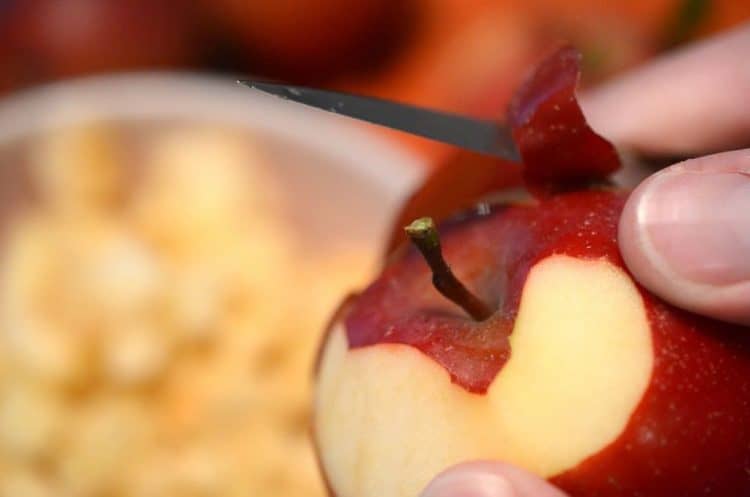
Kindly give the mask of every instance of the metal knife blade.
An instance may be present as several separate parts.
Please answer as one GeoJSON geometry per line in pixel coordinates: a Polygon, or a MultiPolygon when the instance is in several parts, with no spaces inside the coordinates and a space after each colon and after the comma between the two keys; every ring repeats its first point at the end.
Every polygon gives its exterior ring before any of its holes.
{"type": "Polygon", "coordinates": [[[371,97],[317,89],[256,81],[241,80],[239,83],[254,89],[282,98],[327,111],[457,146],[483,154],[494,156],[516,162],[520,162],[520,156],[508,128],[497,122],[472,118],[371,97]]]}

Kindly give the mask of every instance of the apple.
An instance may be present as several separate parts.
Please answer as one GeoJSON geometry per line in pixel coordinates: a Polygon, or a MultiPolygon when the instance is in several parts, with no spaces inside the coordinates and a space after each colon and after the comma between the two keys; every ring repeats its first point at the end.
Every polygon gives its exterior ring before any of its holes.
{"type": "Polygon", "coordinates": [[[427,183],[433,189],[412,199],[409,212],[428,211],[432,203],[442,222],[436,227],[426,218],[410,224],[406,232],[415,247],[404,244],[390,252],[381,275],[361,293],[346,300],[325,333],[316,368],[313,431],[322,471],[333,497],[415,497],[434,476],[449,466],[466,460],[493,459],[515,464],[549,480],[573,497],[750,496],[750,333],[736,326],[693,315],[661,301],[634,281],[624,264],[617,245],[617,223],[628,193],[609,184],[608,178],[620,165],[614,147],[588,127],[575,98],[580,56],[574,49],[564,48],[544,60],[515,94],[508,116],[523,159],[522,174],[528,193],[511,201],[490,190],[499,177],[474,171],[466,160],[470,185],[456,195],[448,178],[427,183]],[[447,210],[464,207],[471,190],[475,193],[474,206],[445,218],[447,210]]]}
{"type": "Polygon", "coordinates": [[[106,71],[183,66],[196,62],[201,54],[202,48],[192,11],[183,0],[24,0],[20,2],[11,2],[4,12],[0,28],[0,56],[3,68],[0,74],[0,87],[16,87],[47,80],[106,71]]]}
{"type": "Polygon", "coordinates": [[[269,74],[306,80],[327,78],[334,72],[370,64],[380,55],[396,45],[407,27],[416,8],[415,0],[273,0],[200,0],[200,4],[221,30],[242,47],[243,55],[254,70],[269,74]]]}
{"type": "Polygon", "coordinates": [[[420,188],[408,200],[402,208],[386,246],[388,252],[397,249],[406,239],[404,226],[414,219],[425,216],[430,216],[441,219],[447,218],[454,214],[457,208],[469,207],[478,197],[502,191],[503,197],[508,197],[510,193],[525,194],[511,188],[522,187],[521,167],[515,163],[502,161],[465,150],[460,150],[437,167],[426,179],[420,188]]]}

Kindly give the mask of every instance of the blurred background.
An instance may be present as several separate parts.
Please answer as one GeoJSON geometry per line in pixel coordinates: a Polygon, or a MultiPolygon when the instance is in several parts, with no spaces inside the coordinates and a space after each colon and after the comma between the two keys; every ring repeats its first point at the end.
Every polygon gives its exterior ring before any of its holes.
{"type": "Polygon", "coordinates": [[[376,268],[392,219],[402,200],[428,170],[466,158],[448,147],[264,97],[234,85],[236,77],[253,76],[362,93],[484,117],[501,117],[512,91],[532,64],[559,41],[570,41],[584,52],[584,85],[592,85],[675,47],[750,20],[750,2],[743,0],[273,0],[0,0],[0,497],[99,497],[324,496],[309,435],[311,373],[320,334],[342,297],[365,284],[376,268]]]}
{"type": "MultiPolygon", "coordinates": [[[[6,94],[33,85],[77,76],[116,71],[181,70],[262,76],[300,83],[352,90],[452,110],[499,113],[523,70],[555,41],[566,40],[576,44],[586,56],[586,84],[593,83],[686,41],[699,39],[742,22],[750,16],[750,3],[740,0],[624,0],[605,2],[587,0],[314,0],[94,0],[2,0],[0,6],[0,90],[6,94]]],[[[446,152],[425,142],[407,141],[432,159],[446,152]]]]}

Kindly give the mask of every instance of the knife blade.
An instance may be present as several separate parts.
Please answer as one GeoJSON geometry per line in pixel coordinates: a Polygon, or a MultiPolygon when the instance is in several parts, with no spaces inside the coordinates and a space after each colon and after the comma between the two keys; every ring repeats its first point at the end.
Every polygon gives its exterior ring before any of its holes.
{"type": "Polygon", "coordinates": [[[332,91],[258,81],[240,80],[240,84],[280,98],[374,124],[417,135],[484,154],[516,162],[520,162],[520,155],[511,135],[510,129],[496,121],[478,119],[419,107],[377,98],[332,91]]]}

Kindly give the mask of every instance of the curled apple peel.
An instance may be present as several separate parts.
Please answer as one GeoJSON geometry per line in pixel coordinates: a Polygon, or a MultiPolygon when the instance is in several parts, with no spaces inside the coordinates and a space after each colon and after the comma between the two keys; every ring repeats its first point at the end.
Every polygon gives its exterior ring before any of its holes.
{"type": "Polygon", "coordinates": [[[588,126],[575,94],[581,72],[581,54],[574,48],[567,46],[560,49],[541,63],[517,91],[509,107],[509,123],[513,130],[513,135],[522,157],[524,182],[530,190],[543,192],[578,189],[588,183],[605,181],[609,176],[620,168],[620,162],[614,146],[588,126]]]}
{"type": "Polygon", "coordinates": [[[581,53],[571,47],[565,46],[551,54],[531,73],[516,93],[509,106],[508,121],[523,160],[522,165],[462,150],[438,168],[406,202],[399,215],[387,246],[387,253],[393,252],[405,239],[401,227],[419,217],[430,216],[439,222],[473,205],[484,196],[512,188],[525,186],[526,190],[538,195],[584,187],[590,184],[601,183],[620,168],[620,160],[613,145],[596,133],[587,123],[575,95],[580,76],[581,53]]]}

